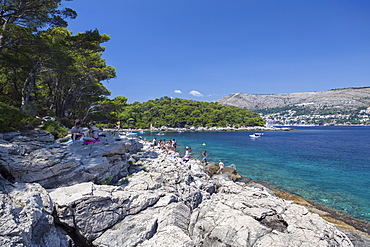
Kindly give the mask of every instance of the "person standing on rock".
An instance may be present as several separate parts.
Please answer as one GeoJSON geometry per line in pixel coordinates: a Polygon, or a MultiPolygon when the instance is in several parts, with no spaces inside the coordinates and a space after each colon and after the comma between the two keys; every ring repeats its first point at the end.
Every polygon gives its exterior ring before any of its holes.
{"type": "Polygon", "coordinates": [[[203,151],[202,154],[203,158],[202,159],[202,164],[204,162],[206,166],[207,164],[207,162],[206,151],[203,151]]]}
{"type": "Polygon", "coordinates": [[[177,141],[174,139],[173,138],[172,145],[174,152],[178,151],[177,150],[177,141]]]}
{"type": "Polygon", "coordinates": [[[222,174],[222,172],[224,168],[224,164],[220,159],[219,161],[219,168],[218,173],[222,174]]]}
{"type": "Polygon", "coordinates": [[[153,149],[157,146],[157,142],[156,138],[153,138],[151,146],[153,149]]]}
{"type": "Polygon", "coordinates": [[[186,147],[186,153],[188,154],[189,158],[192,158],[192,151],[191,147],[186,147]]]}
{"type": "Polygon", "coordinates": [[[185,162],[188,162],[190,160],[191,156],[191,148],[187,146],[186,149],[185,154],[183,158],[184,163],[185,162]]]}

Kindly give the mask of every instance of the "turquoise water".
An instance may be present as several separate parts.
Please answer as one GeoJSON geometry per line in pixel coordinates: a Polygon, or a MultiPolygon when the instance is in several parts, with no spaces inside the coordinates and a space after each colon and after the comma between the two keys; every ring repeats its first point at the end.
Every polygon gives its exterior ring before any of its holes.
{"type": "Polygon", "coordinates": [[[266,131],[261,138],[253,139],[249,137],[250,132],[196,132],[172,133],[168,132],[163,136],[155,136],[155,133],[147,133],[141,136],[149,140],[155,137],[161,139],[176,139],[178,143],[178,151],[183,155],[185,151],[185,146],[190,146],[193,150],[193,157],[201,159],[201,152],[206,150],[209,161],[218,162],[219,158],[227,165],[234,164],[240,174],[256,180],[267,181],[276,185],[283,190],[290,192],[326,205],[332,208],[346,213],[350,216],[370,222],[370,127],[334,127],[301,127],[296,131],[266,131]]]}

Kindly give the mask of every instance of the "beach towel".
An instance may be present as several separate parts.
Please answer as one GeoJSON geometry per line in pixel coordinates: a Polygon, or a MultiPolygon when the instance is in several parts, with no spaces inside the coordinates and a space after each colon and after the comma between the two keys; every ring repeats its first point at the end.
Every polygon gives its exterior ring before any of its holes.
{"type": "Polygon", "coordinates": [[[59,143],[62,145],[68,145],[73,144],[73,140],[68,141],[63,143],[59,143]]]}
{"type": "Polygon", "coordinates": [[[86,144],[95,143],[100,141],[100,139],[99,139],[92,141],[87,141],[83,143],[86,144]]]}

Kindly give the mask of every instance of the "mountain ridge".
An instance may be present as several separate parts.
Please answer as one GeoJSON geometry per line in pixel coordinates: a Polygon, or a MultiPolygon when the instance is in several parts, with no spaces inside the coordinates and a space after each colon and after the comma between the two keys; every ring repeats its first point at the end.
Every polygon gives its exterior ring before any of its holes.
{"type": "Polygon", "coordinates": [[[264,109],[295,107],[299,106],[313,109],[328,108],[340,110],[353,110],[362,107],[370,107],[370,87],[366,87],[356,88],[352,88],[334,89],[325,91],[309,92],[301,92],[282,94],[252,94],[236,93],[232,94],[215,101],[223,105],[230,105],[248,109],[249,110],[257,111],[264,109]]]}

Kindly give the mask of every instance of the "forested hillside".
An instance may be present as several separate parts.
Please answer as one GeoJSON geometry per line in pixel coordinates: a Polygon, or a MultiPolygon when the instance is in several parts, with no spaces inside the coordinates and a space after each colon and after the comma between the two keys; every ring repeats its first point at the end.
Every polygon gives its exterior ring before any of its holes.
{"type": "Polygon", "coordinates": [[[136,102],[123,108],[123,111],[119,113],[117,117],[121,123],[121,127],[142,128],[149,128],[151,124],[154,127],[166,126],[171,127],[200,126],[205,126],[209,127],[214,126],[261,126],[265,123],[258,114],[245,109],[241,109],[233,106],[223,106],[217,103],[212,102],[212,103],[188,100],[180,99],[178,98],[172,99],[168,97],[162,97],[164,98],[149,101],[142,103],[136,102]]]}

